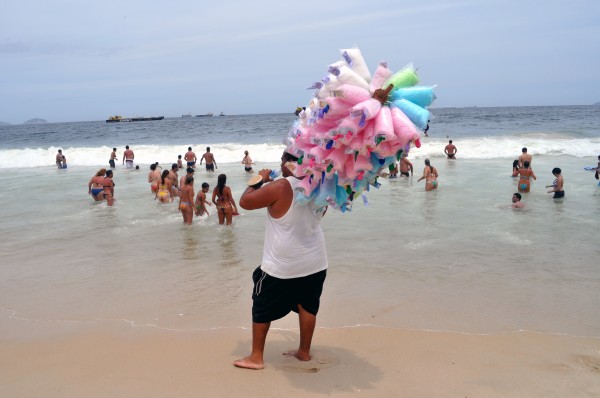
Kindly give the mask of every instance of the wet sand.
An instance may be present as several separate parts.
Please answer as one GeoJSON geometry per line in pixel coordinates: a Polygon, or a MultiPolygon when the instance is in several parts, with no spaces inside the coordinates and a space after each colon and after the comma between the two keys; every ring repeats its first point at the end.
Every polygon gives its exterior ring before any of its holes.
{"type": "Polygon", "coordinates": [[[235,368],[231,362],[249,353],[251,330],[239,328],[178,332],[148,327],[134,327],[123,322],[54,322],[21,320],[2,310],[0,353],[0,381],[2,397],[162,397],[235,396],[288,397],[329,396],[335,397],[358,396],[389,397],[596,397],[600,395],[600,339],[524,332],[516,332],[482,335],[395,329],[368,326],[330,329],[318,328],[315,335],[311,360],[305,363],[281,354],[296,347],[299,331],[272,329],[269,335],[265,355],[266,369],[255,371],[235,368]]]}

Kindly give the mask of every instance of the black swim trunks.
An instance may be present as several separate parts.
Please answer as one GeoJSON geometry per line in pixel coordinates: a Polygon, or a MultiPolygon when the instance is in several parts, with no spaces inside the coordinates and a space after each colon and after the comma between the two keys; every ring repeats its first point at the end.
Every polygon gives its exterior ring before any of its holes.
{"type": "Polygon", "coordinates": [[[563,198],[565,195],[564,191],[559,191],[555,192],[553,197],[554,199],[559,198],[563,198]]]}
{"type": "Polygon", "coordinates": [[[407,172],[401,172],[400,175],[403,176],[409,177],[409,173],[407,172]]]}
{"type": "Polygon", "coordinates": [[[206,170],[209,171],[214,171],[214,164],[206,164],[206,170]]]}
{"type": "Polygon", "coordinates": [[[253,322],[258,323],[267,323],[284,317],[291,311],[298,312],[298,303],[308,312],[313,315],[317,315],[320,304],[320,298],[326,276],[326,270],[321,271],[304,277],[288,279],[281,279],[273,277],[262,271],[259,265],[254,271],[252,277],[254,283],[252,314],[253,322]]]}
{"type": "Polygon", "coordinates": [[[252,171],[252,167],[245,167],[245,171],[248,172],[252,171]]]}

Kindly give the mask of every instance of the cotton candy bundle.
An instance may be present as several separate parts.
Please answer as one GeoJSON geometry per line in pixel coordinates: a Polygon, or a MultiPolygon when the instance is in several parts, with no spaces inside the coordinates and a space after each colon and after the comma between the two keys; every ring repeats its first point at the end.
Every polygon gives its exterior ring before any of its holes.
{"type": "Polygon", "coordinates": [[[312,85],[315,95],[295,122],[284,141],[287,152],[299,158],[293,174],[303,178],[294,199],[300,203],[313,203],[316,207],[329,206],[345,212],[351,210],[352,201],[360,194],[367,203],[363,192],[380,185],[377,181],[380,172],[395,162],[414,145],[420,147],[418,130],[425,127],[430,116],[427,108],[436,98],[432,87],[416,86],[419,80],[414,68],[410,64],[394,74],[383,61],[372,76],[358,48],[340,50],[343,59],[330,64],[326,76],[312,85]]]}

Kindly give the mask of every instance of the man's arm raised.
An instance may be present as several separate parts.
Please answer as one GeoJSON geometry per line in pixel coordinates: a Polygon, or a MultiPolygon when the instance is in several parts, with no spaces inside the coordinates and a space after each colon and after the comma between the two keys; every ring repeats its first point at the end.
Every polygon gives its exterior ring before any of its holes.
{"type": "MultiPolygon", "coordinates": [[[[290,183],[284,179],[280,179],[264,185],[259,188],[248,187],[242,195],[239,201],[239,205],[246,210],[253,210],[267,207],[271,216],[275,218],[283,217],[292,204],[293,194],[290,183]]],[[[271,170],[265,169],[259,172],[263,178],[263,181],[268,181],[268,175],[271,170]]]]}

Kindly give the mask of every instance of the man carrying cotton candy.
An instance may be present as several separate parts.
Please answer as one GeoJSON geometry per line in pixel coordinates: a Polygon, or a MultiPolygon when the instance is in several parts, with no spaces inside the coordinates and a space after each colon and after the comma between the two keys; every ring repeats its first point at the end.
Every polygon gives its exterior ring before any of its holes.
{"type": "Polygon", "coordinates": [[[250,369],[264,369],[263,356],[267,335],[272,321],[282,318],[292,311],[298,313],[300,326],[300,340],[298,349],[283,353],[303,361],[311,360],[310,349],[328,265],[324,236],[320,222],[325,213],[315,210],[311,204],[294,203],[294,192],[302,180],[293,175],[298,159],[285,151],[281,158],[281,171],[283,178],[273,181],[270,175],[271,170],[263,169],[248,182],[249,186],[242,195],[239,201],[240,206],[247,210],[267,208],[267,217],[262,264],[254,270],[252,278],[254,283],[252,314],[252,347],[250,355],[233,362],[235,366],[250,369]]]}

